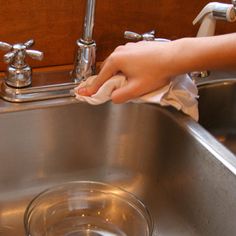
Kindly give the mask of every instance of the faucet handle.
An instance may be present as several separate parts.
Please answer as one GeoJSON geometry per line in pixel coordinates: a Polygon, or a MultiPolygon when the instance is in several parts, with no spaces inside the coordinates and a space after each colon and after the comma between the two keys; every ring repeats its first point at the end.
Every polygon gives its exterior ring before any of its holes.
{"type": "Polygon", "coordinates": [[[12,45],[9,44],[4,42],[0,42],[0,49],[5,50],[3,51],[8,51],[12,49],[12,45]]]}
{"type": "Polygon", "coordinates": [[[35,43],[33,39],[29,39],[31,40],[26,41],[24,44],[27,49],[34,45],[34,43],[35,43]]]}
{"type": "Polygon", "coordinates": [[[31,84],[31,76],[32,72],[31,68],[25,61],[25,59],[26,55],[30,56],[32,59],[41,60],[43,59],[43,52],[35,50],[31,50],[27,48],[29,48],[34,44],[34,40],[31,39],[24,43],[19,43],[12,45],[9,44],[4,42],[0,42],[0,49],[4,50],[5,51],[10,51],[4,55],[4,61],[9,64],[7,73],[7,77],[4,81],[10,86],[18,88],[25,87],[31,84]]]}
{"type": "Polygon", "coordinates": [[[233,0],[231,1],[234,7],[236,7],[236,0],[233,0]]]}
{"type": "Polygon", "coordinates": [[[44,55],[43,56],[43,52],[36,50],[31,50],[27,48],[29,48],[34,45],[34,40],[32,39],[28,41],[23,44],[25,45],[27,49],[26,48],[26,54],[32,58],[33,59],[42,61],[40,60],[42,60],[44,55]]]}
{"type": "Polygon", "coordinates": [[[29,48],[34,44],[34,40],[30,40],[24,43],[19,43],[12,45],[9,44],[4,42],[0,42],[0,49],[8,51],[11,51],[4,55],[4,61],[7,63],[11,63],[13,67],[20,68],[26,66],[25,60],[25,56],[28,55],[32,58],[38,60],[42,60],[43,56],[43,53],[39,51],[35,50],[31,50],[27,49],[29,48]]]}
{"type": "Polygon", "coordinates": [[[150,41],[154,41],[155,39],[155,32],[153,29],[152,31],[144,33],[145,34],[140,34],[133,32],[129,31],[125,31],[124,34],[124,38],[132,40],[140,41],[141,40],[150,41]]]}
{"type": "Polygon", "coordinates": [[[43,52],[36,50],[26,50],[26,54],[32,58],[33,59],[42,61],[40,60],[42,60],[44,55],[43,52]]]}

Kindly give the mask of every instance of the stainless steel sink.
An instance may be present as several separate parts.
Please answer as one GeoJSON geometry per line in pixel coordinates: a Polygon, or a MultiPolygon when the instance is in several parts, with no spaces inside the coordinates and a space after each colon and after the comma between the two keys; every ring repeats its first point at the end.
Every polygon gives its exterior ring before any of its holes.
{"type": "Polygon", "coordinates": [[[149,209],[154,221],[154,236],[223,236],[229,236],[236,235],[236,226],[235,222],[236,214],[236,160],[233,154],[211,136],[205,129],[188,117],[174,110],[148,104],[135,104],[113,105],[109,103],[99,106],[92,106],[75,102],[69,99],[62,99],[57,101],[12,105],[8,107],[7,103],[1,102],[0,125],[1,136],[0,141],[0,236],[24,236],[23,215],[28,202],[37,194],[48,187],[64,182],[75,180],[93,180],[107,182],[125,189],[137,195],[149,209]]]}
{"type": "Polygon", "coordinates": [[[199,86],[199,93],[200,97],[199,100],[200,124],[203,126],[223,144],[235,154],[236,154],[236,79],[223,79],[225,80],[220,80],[203,83],[199,86]]]}

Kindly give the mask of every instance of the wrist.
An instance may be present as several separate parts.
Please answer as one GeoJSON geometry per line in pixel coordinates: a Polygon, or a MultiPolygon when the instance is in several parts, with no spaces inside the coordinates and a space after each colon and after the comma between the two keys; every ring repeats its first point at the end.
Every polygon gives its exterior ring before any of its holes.
{"type": "Polygon", "coordinates": [[[171,66],[170,71],[172,72],[172,76],[174,76],[191,72],[193,69],[194,71],[195,63],[195,59],[196,53],[194,56],[193,47],[193,41],[192,43],[193,38],[182,38],[171,42],[170,41],[171,45],[172,56],[170,66],[171,66]]]}
{"type": "Polygon", "coordinates": [[[235,38],[236,34],[229,34],[227,35],[222,35],[209,37],[189,38],[184,38],[172,41],[173,45],[173,56],[176,60],[173,64],[173,71],[178,74],[188,73],[192,71],[197,71],[208,70],[234,68],[236,59],[235,48],[235,38]]]}

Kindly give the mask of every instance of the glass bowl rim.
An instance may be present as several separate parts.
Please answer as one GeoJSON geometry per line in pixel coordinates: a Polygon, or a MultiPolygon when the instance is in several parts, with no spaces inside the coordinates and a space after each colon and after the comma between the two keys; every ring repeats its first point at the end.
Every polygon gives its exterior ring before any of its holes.
{"type": "MultiPolygon", "coordinates": [[[[31,235],[30,230],[28,226],[31,215],[37,205],[37,201],[39,201],[48,194],[55,192],[53,191],[62,190],[68,188],[72,186],[79,187],[79,185],[89,185],[98,187],[102,187],[104,189],[97,189],[100,191],[105,194],[111,194],[116,197],[121,198],[122,195],[122,200],[125,200],[125,202],[132,203],[132,208],[134,208],[139,214],[143,216],[145,220],[149,230],[149,236],[151,236],[153,232],[154,225],[153,220],[149,211],[145,204],[134,194],[122,188],[123,187],[116,186],[110,183],[97,181],[83,180],[77,180],[75,181],[70,181],[61,183],[47,188],[39,193],[34,197],[32,199],[28,204],[25,210],[24,215],[24,227],[26,235],[31,235]],[[36,206],[33,205],[36,204],[36,206]]],[[[89,190],[89,188],[86,189],[89,190]]]]}

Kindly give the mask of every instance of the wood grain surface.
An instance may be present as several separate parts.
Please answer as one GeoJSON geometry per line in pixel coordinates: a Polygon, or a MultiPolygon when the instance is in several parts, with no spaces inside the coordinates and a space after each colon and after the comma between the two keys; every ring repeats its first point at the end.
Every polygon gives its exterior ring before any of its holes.
{"type": "MultiPolygon", "coordinates": [[[[0,0],[0,41],[12,43],[23,42],[33,38],[36,42],[32,49],[42,50],[45,54],[44,60],[40,62],[29,59],[29,63],[34,67],[43,67],[48,66],[72,64],[75,50],[75,42],[81,36],[86,0],[6,0],[8,1],[0,0]]],[[[97,44],[97,60],[102,61],[110,54],[117,45],[122,44],[128,41],[123,39],[123,31],[128,30],[139,32],[145,32],[153,29],[156,30],[158,36],[173,39],[184,37],[195,37],[199,26],[193,26],[192,21],[199,12],[209,1],[203,0],[183,0],[179,1],[173,0],[97,0],[94,34],[94,38],[97,44]]],[[[236,27],[236,23],[227,23],[222,21],[217,23],[217,29],[216,34],[221,34],[235,32],[236,27]]],[[[5,70],[7,66],[1,61],[4,53],[0,51],[0,71],[5,70]]],[[[230,1],[223,0],[220,2],[230,3],[230,1]]]]}

